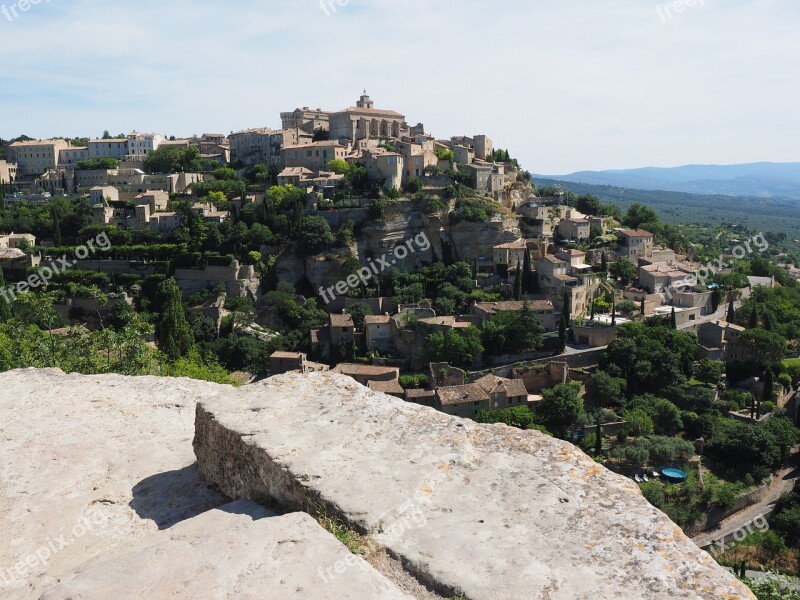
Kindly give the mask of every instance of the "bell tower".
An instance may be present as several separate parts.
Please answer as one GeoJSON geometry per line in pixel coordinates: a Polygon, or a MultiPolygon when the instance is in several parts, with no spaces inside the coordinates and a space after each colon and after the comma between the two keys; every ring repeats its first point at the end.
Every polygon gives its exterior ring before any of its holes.
{"type": "Polygon", "coordinates": [[[365,89],[360,99],[357,103],[358,108],[370,109],[374,109],[374,103],[367,94],[365,89]]]}

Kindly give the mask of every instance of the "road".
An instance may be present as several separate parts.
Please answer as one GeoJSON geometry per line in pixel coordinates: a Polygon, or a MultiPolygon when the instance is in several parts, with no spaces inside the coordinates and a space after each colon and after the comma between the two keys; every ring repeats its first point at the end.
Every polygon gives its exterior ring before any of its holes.
{"type": "Polygon", "coordinates": [[[774,475],[772,484],[763,500],[734,514],[723,520],[715,530],[699,534],[691,539],[702,548],[710,546],[714,541],[721,540],[745,528],[756,519],[769,516],[774,508],[774,503],[785,493],[791,491],[800,475],[800,467],[787,467],[774,475]]]}

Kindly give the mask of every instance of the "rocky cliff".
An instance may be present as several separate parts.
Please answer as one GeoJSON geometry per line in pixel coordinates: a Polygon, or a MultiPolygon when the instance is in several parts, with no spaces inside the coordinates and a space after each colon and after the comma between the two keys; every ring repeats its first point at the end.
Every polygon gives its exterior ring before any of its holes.
{"type": "Polygon", "coordinates": [[[345,377],[331,374],[283,376],[239,389],[183,379],[67,376],[57,371],[24,370],[0,375],[0,597],[13,599],[186,598],[367,599],[448,598],[459,593],[472,600],[515,598],[582,599],[658,598],[715,599],[753,598],[749,592],[688,540],[665,516],[648,505],[633,484],[604,470],[572,446],[535,433],[471,423],[369,391],[345,377]],[[361,547],[364,555],[357,556],[309,516],[310,512],[352,548],[361,547]]]}

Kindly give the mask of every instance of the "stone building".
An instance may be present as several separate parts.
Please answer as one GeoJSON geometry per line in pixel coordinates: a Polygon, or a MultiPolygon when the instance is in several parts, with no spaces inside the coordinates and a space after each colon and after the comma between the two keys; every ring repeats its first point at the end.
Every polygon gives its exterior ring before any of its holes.
{"type": "Polygon", "coordinates": [[[287,146],[282,149],[282,165],[285,167],[304,167],[313,171],[319,171],[325,169],[328,163],[332,160],[344,160],[347,155],[347,148],[343,146],[337,141],[321,141],[306,144],[287,146]]]}
{"type": "Polygon", "coordinates": [[[620,248],[619,253],[620,257],[630,260],[635,263],[640,258],[650,258],[653,256],[654,244],[654,237],[652,233],[644,230],[620,229],[615,231],[620,241],[620,248]]]}
{"type": "Polygon", "coordinates": [[[293,129],[300,129],[310,134],[313,134],[318,131],[329,131],[330,127],[330,112],[324,111],[318,108],[313,110],[308,107],[302,107],[290,112],[284,112],[280,114],[282,125],[282,129],[286,130],[293,129]]]}
{"type": "Polygon", "coordinates": [[[349,107],[330,115],[330,140],[346,140],[352,142],[374,138],[399,138],[408,133],[408,126],[404,115],[392,110],[376,109],[370,97],[364,93],[354,107],[349,107]]]}
{"type": "Polygon", "coordinates": [[[18,166],[14,163],[4,160],[0,160],[0,183],[15,183],[17,176],[18,166]]]}
{"type": "Polygon", "coordinates": [[[40,175],[49,170],[57,167],[60,151],[70,147],[69,142],[63,139],[55,139],[53,140],[42,140],[20,141],[9,144],[5,150],[6,160],[17,165],[17,176],[31,176],[40,175]]]}

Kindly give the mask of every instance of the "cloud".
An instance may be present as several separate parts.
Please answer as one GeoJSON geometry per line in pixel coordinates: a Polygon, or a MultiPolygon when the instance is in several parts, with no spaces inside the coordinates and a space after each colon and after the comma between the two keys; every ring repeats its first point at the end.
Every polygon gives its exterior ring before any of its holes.
{"type": "Polygon", "coordinates": [[[353,104],[365,86],[378,106],[398,110],[437,136],[486,133],[534,172],[561,173],[582,169],[684,164],[799,160],[793,148],[800,129],[796,108],[800,50],[796,34],[800,7],[789,0],[704,0],[665,21],[657,13],[658,3],[639,0],[574,0],[569,3],[517,0],[482,2],[474,0],[332,0],[327,15],[317,0],[242,0],[233,4],[196,0],[109,2],[98,0],[53,0],[35,5],[11,22],[0,16],[0,33],[7,53],[0,108],[5,116],[0,125],[0,136],[97,135],[103,131],[147,130],[177,135],[279,125],[279,112],[304,105],[336,110],[353,104]]]}

